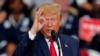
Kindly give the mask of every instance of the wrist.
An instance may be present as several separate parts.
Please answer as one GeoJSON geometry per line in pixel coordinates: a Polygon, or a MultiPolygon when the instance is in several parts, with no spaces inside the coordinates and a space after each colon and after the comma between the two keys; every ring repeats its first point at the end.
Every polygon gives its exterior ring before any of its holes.
{"type": "Polygon", "coordinates": [[[31,33],[32,34],[36,34],[37,30],[33,28],[29,30],[31,33]]]}

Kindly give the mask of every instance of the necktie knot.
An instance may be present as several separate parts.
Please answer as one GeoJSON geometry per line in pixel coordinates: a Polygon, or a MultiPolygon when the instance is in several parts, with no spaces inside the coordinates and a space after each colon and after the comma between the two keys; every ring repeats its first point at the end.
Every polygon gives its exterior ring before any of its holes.
{"type": "Polygon", "coordinates": [[[50,39],[49,42],[52,43],[55,41],[52,39],[50,39]]]}

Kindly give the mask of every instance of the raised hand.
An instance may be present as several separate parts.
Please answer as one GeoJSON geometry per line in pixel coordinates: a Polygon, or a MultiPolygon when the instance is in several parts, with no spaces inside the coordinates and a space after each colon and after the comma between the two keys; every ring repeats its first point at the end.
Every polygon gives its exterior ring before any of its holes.
{"type": "Polygon", "coordinates": [[[45,18],[41,16],[43,12],[43,8],[40,8],[36,13],[36,14],[34,18],[34,22],[32,28],[30,30],[31,33],[34,34],[40,30],[42,28],[45,23],[45,18]]]}

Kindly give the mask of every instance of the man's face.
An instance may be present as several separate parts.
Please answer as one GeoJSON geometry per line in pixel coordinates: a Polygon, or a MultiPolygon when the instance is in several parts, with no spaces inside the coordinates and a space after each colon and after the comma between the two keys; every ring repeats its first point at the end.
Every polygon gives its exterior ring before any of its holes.
{"type": "Polygon", "coordinates": [[[60,21],[60,16],[59,16],[55,14],[47,14],[42,16],[45,18],[46,22],[41,30],[42,34],[47,38],[51,38],[51,31],[54,30],[57,32],[59,31],[60,23],[61,19],[60,21]]]}
{"type": "Polygon", "coordinates": [[[10,5],[10,9],[14,12],[18,13],[22,11],[24,5],[22,4],[20,0],[13,0],[15,1],[11,4],[10,5]]]}

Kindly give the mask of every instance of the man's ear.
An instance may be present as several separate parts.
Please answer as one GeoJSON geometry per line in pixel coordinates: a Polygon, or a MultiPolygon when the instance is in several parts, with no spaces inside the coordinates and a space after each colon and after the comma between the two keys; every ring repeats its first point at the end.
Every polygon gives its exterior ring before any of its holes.
{"type": "Polygon", "coordinates": [[[62,20],[62,15],[60,13],[60,20],[62,20]]]}
{"type": "Polygon", "coordinates": [[[60,27],[62,23],[62,15],[60,13],[60,27]]]}

